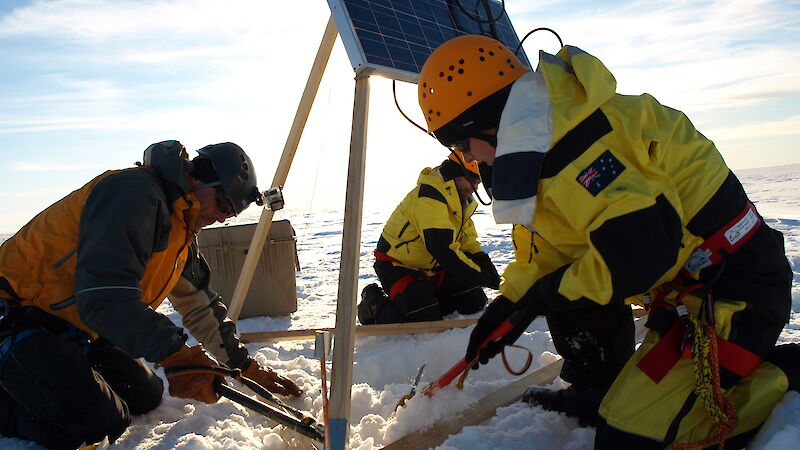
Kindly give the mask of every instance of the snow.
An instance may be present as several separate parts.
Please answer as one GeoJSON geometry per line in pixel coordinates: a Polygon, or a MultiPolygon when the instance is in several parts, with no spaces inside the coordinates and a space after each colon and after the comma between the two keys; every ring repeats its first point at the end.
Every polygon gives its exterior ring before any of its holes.
{"type": "MultiPolygon", "coordinates": [[[[462,391],[449,386],[431,399],[419,394],[394,413],[394,408],[400,397],[408,392],[421,364],[426,365],[420,384],[424,386],[441,375],[463,356],[471,327],[432,334],[369,337],[356,339],[354,359],[349,448],[368,449],[383,446],[413,431],[427,427],[517,378],[507,373],[499,360],[470,374],[462,391]]],[[[165,396],[160,407],[145,416],[138,417],[111,449],[276,449],[299,444],[282,427],[273,427],[265,418],[223,398],[214,406],[165,396]]],[[[243,319],[238,322],[240,332],[334,327],[342,231],[343,211],[280,211],[275,219],[290,218],[296,232],[301,271],[297,274],[298,311],[289,317],[243,319]]],[[[507,448],[584,450],[593,448],[594,429],[579,426],[576,419],[519,404],[499,409],[495,417],[480,426],[467,427],[444,442],[439,449],[476,449],[507,448]]],[[[780,342],[800,342],[800,168],[800,164],[762,169],[741,170],[737,173],[754,203],[771,226],[785,234],[786,253],[794,273],[791,320],[780,337],[780,342]]],[[[322,420],[322,402],[319,361],[314,358],[313,340],[248,344],[248,349],[263,363],[296,381],[304,393],[301,398],[286,401],[322,420]]],[[[800,393],[788,392],[749,449],[794,449],[800,439],[800,393]]],[[[480,209],[474,218],[484,246],[500,269],[514,258],[507,225],[496,225],[487,209],[480,209]]],[[[376,280],[372,267],[372,252],[391,209],[363,214],[359,289],[376,280]]],[[[555,351],[544,319],[536,319],[518,342],[535,354],[532,370],[556,359],[555,351]]],[[[16,439],[0,438],[0,449],[39,449],[38,445],[16,439]]],[[[179,324],[180,319],[167,302],[158,309],[179,324]]],[[[521,366],[525,356],[521,350],[510,357],[512,365],[521,366]]],[[[567,386],[559,378],[553,388],[567,386]]],[[[257,220],[255,215],[239,221],[257,220]]]]}

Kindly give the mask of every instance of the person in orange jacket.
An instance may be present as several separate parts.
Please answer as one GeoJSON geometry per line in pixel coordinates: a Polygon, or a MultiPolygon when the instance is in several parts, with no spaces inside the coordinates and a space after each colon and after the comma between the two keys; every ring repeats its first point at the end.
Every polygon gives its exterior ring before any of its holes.
{"type": "MultiPolygon", "coordinates": [[[[237,144],[223,143],[205,146],[192,161],[179,141],[163,141],[145,149],[144,164],[128,169],[107,171],[41,212],[0,247],[0,434],[35,441],[51,449],[71,449],[108,438],[112,443],[130,424],[131,416],[147,413],[160,405],[164,382],[140,358],[168,369],[190,365],[228,365],[278,394],[300,396],[297,384],[255,361],[237,338],[235,324],[226,317],[226,309],[210,286],[210,269],[197,248],[195,237],[202,228],[241,213],[251,202],[262,202],[252,161],[237,144]],[[184,327],[203,345],[188,347],[185,330],[155,310],[167,296],[182,317],[184,327]]],[[[212,386],[221,376],[167,371],[170,395],[214,404],[220,397],[212,386]]]]}

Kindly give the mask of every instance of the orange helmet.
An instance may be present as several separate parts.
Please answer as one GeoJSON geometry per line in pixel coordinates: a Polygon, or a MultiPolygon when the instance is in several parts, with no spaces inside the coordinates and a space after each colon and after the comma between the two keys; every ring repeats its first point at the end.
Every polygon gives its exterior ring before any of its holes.
{"type": "Polygon", "coordinates": [[[418,84],[418,99],[428,127],[428,131],[433,133],[443,145],[450,146],[455,141],[469,136],[474,132],[497,126],[512,83],[529,71],[511,50],[497,40],[481,35],[465,35],[448,40],[431,53],[421,69],[418,84]]]}
{"type": "Polygon", "coordinates": [[[452,149],[448,159],[458,164],[469,172],[470,172],[470,175],[474,175],[473,179],[480,180],[480,174],[478,164],[475,160],[468,162],[467,163],[461,150],[456,149],[452,149]]]}
{"type": "Polygon", "coordinates": [[[439,171],[444,181],[452,180],[458,177],[463,177],[469,181],[473,186],[477,186],[481,181],[481,179],[477,165],[474,161],[469,163],[464,164],[463,156],[451,153],[448,158],[443,161],[439,167],[439,171]]]}

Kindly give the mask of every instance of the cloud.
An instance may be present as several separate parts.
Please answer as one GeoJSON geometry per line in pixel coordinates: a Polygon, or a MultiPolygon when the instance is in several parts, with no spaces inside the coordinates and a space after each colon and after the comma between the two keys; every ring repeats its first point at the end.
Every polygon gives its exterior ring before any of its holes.
{"type": "Polygon", "coordinates": [[[242,31],[257,27],[266,31],[279,31],[290,25],[275,19],[298,10],[291,2],[266,2],[258,0],[229,0],[224,2],[213,0],[179,0],[175,1],[155,0],[76,0],[44,1],[40,0],[15,10],[0,20],[0,36],[47,36],[58,35],[77,40],[127,40],[131,38],[169,40],[193,36],[197,39],[203,39],[203,33],[214,34],[240,35],[242,31]]]}
{"type": "MultiPolygon", "coordinates": [[[[40,172],[63,171],[71,171],[89,169],[96,169],[97,165],[76,163],[59,163],[18,161],[11,164],[11,172],[40,172]]],[[[26,192],[14,192],[10,193],[4,192],[0,192],[0,196],[7,198],[14,198],[27,197],[44,193],[53,193],[52,189],[41,190],[26,192]]]]}
{"type": "MultiPolygon", "coordinates": [[[[738,107],[765,102],[776,98],[797,97],[800,93],[800,49],[797,45],[798,8],[787,7],[785,2],[770,0],[704,1],[648,1],[599,6],[593,3],[576,4],[569,10],[532,9],[514,22],[519,33],[536,26],[549,26],[559,32],[566,43],[576,45],[600,58],[617,77],[620,92],[635,94],[648,91],[665,103],[692,111],[738,107]]],[[[534,47],[526,43],[525,47],[532,56],[534,47]]],[[[546,49],[554,52],[550,44],[546,49]]]]}
{"type": "MultiPolygon", "coordinates": [[[[66,130],[95,130],[99,132],[149,127],[164,128],[166,123],[213,120],[207,113],[235,112],[229,119],[246,113],[271,114],[270,107],[295,106],[321,36],[328,13],[324,3],[307,12],[288,2],[185,0],[170,1],[158,0],[132,1],[64,0],[60,1],[36,1],[0,17],[0,50],[9,49],[10,60],[19,70],[0,81],[0,87],[8,86],[0,113],[0,134],[66,130]],[[319,29],[308,26],[320,21],[319,29]]],[[[346,80],[352,79],[352,70],[346,69],[339,74],[346,80]]]]}
{"type": "Polygon", "coordinates": [[[746,124],[737,125],[736,127],[728,127],[712,128],[708,130],[708,135],[717,137],[717,139],[738,140],[748,140],[777,137],[800,136],[800,115],[781,120],[766,122],[754,122],[746,124]]]}

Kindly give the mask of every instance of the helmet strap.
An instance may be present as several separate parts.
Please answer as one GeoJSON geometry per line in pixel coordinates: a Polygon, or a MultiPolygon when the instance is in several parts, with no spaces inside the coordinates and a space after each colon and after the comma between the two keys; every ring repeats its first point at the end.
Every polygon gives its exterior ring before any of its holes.
{"type": "Polygon", "coordinates": [[[216,181],[214,182],[201,184],[196,186],[192,188],[192,192],[211,187],[216,187],[221,185],[221,181],[216,181]]]}

